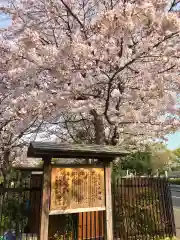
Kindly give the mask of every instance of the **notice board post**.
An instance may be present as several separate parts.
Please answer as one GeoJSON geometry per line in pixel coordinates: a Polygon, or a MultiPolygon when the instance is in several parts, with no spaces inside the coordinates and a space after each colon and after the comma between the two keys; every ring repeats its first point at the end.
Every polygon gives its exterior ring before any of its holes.
{"type": "Polygon", "coordinates": [[[51,158],[47,157],[42,160],[44,160],[43,173],[42,192],[41,206],[40,217],[40,240],[46,239],[48,240],[48,236],[49,220],[49,214],[50,202],[51,184],[50,185],[51,178],[51,158]]]}

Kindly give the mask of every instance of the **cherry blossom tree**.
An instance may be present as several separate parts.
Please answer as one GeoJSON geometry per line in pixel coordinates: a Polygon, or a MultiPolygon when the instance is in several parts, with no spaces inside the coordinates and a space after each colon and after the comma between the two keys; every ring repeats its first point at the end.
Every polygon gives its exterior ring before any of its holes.
{"type": "Polygon", "coordinates": [[[39,105],[38,101],[35,101],[32,97],[28,95],[28,89],[24,89],[18,82],[14,82],[9,78],[8,74],[8,70],[11,64],[12,56],[8,42],[5,42],[1,37],[0,46],[1,55],[0,58],[0,166],[1,174],[6,174],[10,164],[14,159],[25,144],[25,140],[23,137],[30,134],[30,132],[32,136],[33,131],[37,132],[36,131],[38,127],[42,121],[40,118],[38,113],[39,105]]]}
{"type": "MultiPolygon", "coordinates": [[[[62,114],[73,113],[76,118],[72,121],[77,122],[78,115],[83,117],[78,122],[86,121],[93,130],[93,138],[96,143],[121,144],[128,140],[130,144],[141,143],[150,138],[159,138],[180,128],[179,115],[180,111],[177,104],[180,88],[179,64],[180,60],[180,24],[177,13],[165,11],[168,1],[164,0],[64,0],[42,0],[38,1],[32,0],[15,0],[7,7],[0,10],[12,15],[13,23],[3,34],[4,39],[8,39],[11,56],[7,71],[9,82],[26,92],[24,100],[28,99],[34,99],[35,104],[31,101],[27,102],[32,112],[36,109],[40,117],[50,121],[62,114]]],[[[67,121],[63,121],[64,125],[67,126],[67,121]]]]}

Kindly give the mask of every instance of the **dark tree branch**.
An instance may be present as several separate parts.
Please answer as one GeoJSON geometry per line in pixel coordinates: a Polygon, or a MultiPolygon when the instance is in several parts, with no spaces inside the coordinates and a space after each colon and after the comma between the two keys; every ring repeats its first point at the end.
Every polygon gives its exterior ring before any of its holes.
{"type": "Polygon", "coordinates": [[[158,72],[159,74],[163,74],[162,73],[172,70],[175,66],[176,68],[176,65],[172,65],[172,66],[168,68],[158,72]]]}
{"type": "Polygon", "coordinates": [[[22,137],[26,131],[32,127],[33,127],[33,126],[37,120],[39,118],[37,117],[36,117],[27,128],[26,128],[22,131],[21,131],[19,135],[14,138],[11,144],[12,145],[18,140],[21,138],[22,138],[22,137]]]}
{"type": "MultiPolygon", "coordinates": [[[[109,119],[108,115],[109,103],[110,99],[110,95],[113,82],[116,76],[122,71],[126,68],[127,68],[139,58],[148,53],[146,52],[142,52],[141,54],[135,57],[131,60],[128,62],[123,66],[117,69],[114,74],[110,78],[106,73],[106,75],[109,79],[108,85],[107,96],[106,100],[105,107],[104,115],[108,123],[112,125],[114,123],[109,119]]],[[[172,33],[166,36],[155,44],[150,48],[148,50],[149,52],[153,49],[158,47],[164,42],[170,39],[179,34],[179,31],[172,33]]]]}
{"type": "Polygon", "coordinates": [[[84,33],[85,38],[87,39],[87,37],[84,25],[83,24],[78,17],[71,9],[66,3],[64,0],[60,0],[70,14],[79,24],[81,28],[83,33],[84,33]]]}
{"type": "Polygon", "coordinates": [[[78,143],[77,139],[75,139],[75,138],[71,132],[70,131],[70,130],[68,126],[68,122],[65,121],[65,126],[68,134],[74,142],[74,143],[78,143]]]}
{"type": "Polygon", "coordinates": [[[171,12],[169,11],[173,11],[174,8],[179,4],[180,4],[180,0],[173,0],[170,7],[168,11],[171,12]]]}
{"type": "Polygon", "coordinates": [[[108,123],[112,125],[113,124],[111,120],[109,119],[108,114],[109,105],[111,90],[113,82],[114,78],[115,80],[116,75],[122,71],[127,67],[133,63],[134,61],[135,63],[136,58],[133,58],[132,60],[128,62],[123,66],[118,69],[112,76],[112,77],[109,78],[108,88],[106,101],[105,106],[105,108],[104,115],[108,123]]]}
{"type": "Polygon", "coordinates": [[[58,49],[58,44],[55,33],[54,29],[52,29],[52,32],[55,44],[58,49]]]}

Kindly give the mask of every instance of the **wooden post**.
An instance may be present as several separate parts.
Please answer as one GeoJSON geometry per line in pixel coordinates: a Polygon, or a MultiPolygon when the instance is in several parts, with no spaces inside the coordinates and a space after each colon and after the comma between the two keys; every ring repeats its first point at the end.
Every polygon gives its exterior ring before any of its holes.
{"type": "Polygon", "coordinates": [[[111,183],[111,165],[109,162],[109,164],[105,166],[105,178],[106,200],[106,239],[109,240],[113,240],[113,227],[112,210],[112,200],[111,183]]]}
{"type": "Polygon", "coordinates": [[[48,236],[49,218],[50,201],[51,181],[51,158],[42,159],[44,160],[44,166],[42,191],[42,197],[41,208],[40,225],[40,240],[48,240],[48,236]]]}

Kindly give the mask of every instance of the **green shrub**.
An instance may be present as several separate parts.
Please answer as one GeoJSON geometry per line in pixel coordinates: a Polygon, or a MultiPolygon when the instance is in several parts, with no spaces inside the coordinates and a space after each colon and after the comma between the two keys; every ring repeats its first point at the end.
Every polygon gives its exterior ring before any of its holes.
{"type": "Polygon", "coordinates": [[[168,180],[170,184],[179,185],[180,185],[180,178],[171,178],[168,180]]]}

